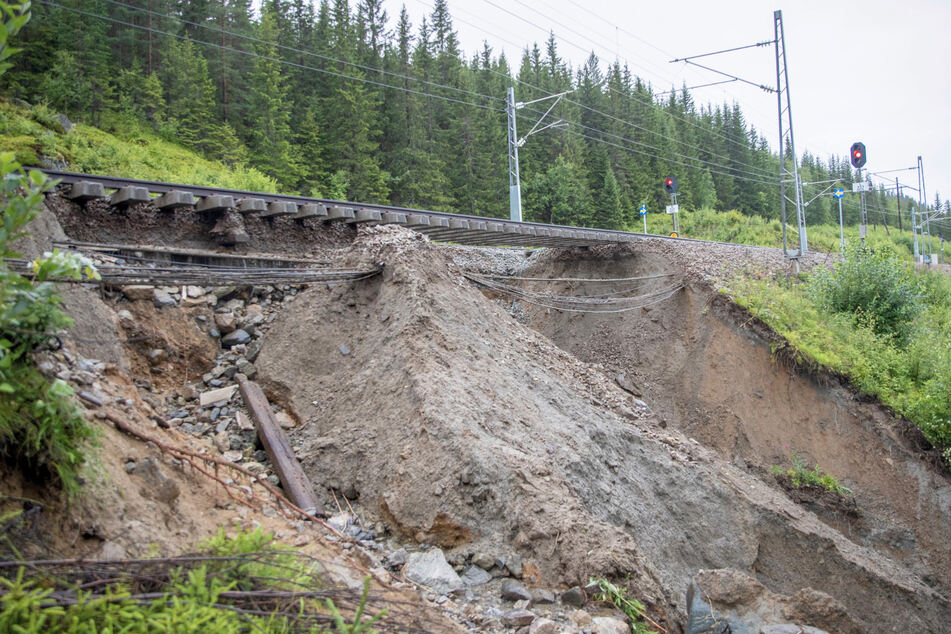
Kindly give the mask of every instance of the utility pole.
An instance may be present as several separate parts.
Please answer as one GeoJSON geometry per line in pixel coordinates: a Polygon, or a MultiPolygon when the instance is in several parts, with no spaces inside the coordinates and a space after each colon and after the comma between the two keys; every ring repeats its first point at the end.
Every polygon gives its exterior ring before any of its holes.
{"type": "Polygon", "coordinates": [[[897,176],[895,180],[896,186],[896,198],[898,217],[899,232],[903,231],[902,221],[900,200],[901,194],[901,187],[899,183],[897,176]]]}
{"type": "Polygon", "coordinates": [[[930,264],[932,258],[930,224],[930,218],[927,209],[927,197],[924,178],[922,157],[919,155],[917,159],[920,189],[919,193],[921,202],[920,209],[923,214],[925,219],[922,224],[922,241],[924,247],[924,235],[928,234],[928,240],[927,244],[929,260],[930,264]]]}
{"type": "Polygon", "coordinates": [[[548,116],[564,95],[574,92],[569,90],[561,93],[547,96],[527,102],[515,102],[515,96],[514,87],[509,87],[507,92],[506,109],[508,120],[508,150],[510,193],[510,220],[521,222],[522,218],[518,148],[523,145],[528,137],[549,128],[567,126],[567,122],[560,119],[539,128],[543,120],[548,116]],[[528,105],[549,99],[555,99],[555,101],[539,119],[527,134],[521,138],[518,138],[516,126],[516,110],[528,105]]]}
{"type": "Polygon", "coordinates": [[[788,258],[795,258],[804,254],[808,248],[802,189],[798,169],[798,161],[794,141],[785,43],[781,10],[775,10],[774,15],[774,42],[776,46],[776,67],[779,132],[779,144],[778,149],[780,165],[780,172],[779,176],[784,250],[788,258]],[[799,235],[799,250],[788,249],[786,234],[787,215],[786,206],[786,179],[791,176],[795,194],[794,201],[799,235]],[[792,171],[787,170],[784,154],[787,139],[790,148],[792,171]],[[784,128],[784,117],[786,122],[784,128]]]}

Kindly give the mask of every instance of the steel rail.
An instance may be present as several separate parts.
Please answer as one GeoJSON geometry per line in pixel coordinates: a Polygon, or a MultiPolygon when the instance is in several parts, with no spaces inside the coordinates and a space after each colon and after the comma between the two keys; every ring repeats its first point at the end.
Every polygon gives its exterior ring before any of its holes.
{"type": "MultiPolygon", "coordinates": [[[[298,204],[321,204],[327,207],[343,207],[412,215],[423,215],[438,218],[493,223],[503,226],[505,238],[491,241],[491,244],[521,246],[586,246],[609,243],[629,243],[648,238],[690,242],[707,245],[737,246],[756,250],[781,250],[781,248],[716,241],[614,230],[509,220],[504,218],[455,213],[371,203],[365,203],[282,194],[229,189],[218,187],[191,185],[71,172],[40,167],[29,167],[26,169],[40,171],[64,184],[71,184],[85,181],[102,184],[103,188],[116,190],[126,187],[143,187],[151,193],[160,194],[176,191],[190,193],[197,197],[217,196],[221,195],[234,197],[235,201],[242,199],[260,199],[266,202],[286,202],[298,204]],[[575,234],[563,237],[537,238],[539,228],[544,231],[559,230],[575,234]]],[[[420,233],[436,233],[436,240],[453,242],[452,230],[447,227],[410,226],[420,233]]],[[[486,235],[503,232],[486,230],[486,235]]]]}

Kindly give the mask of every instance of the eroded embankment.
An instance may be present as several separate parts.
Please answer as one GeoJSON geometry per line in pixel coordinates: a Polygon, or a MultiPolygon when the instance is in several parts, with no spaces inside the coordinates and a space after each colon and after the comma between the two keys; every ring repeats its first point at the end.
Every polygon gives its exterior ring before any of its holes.
{"type": "MultiPolygon", "coordinates": [[[[623,382],[648,402],[663,420],[718,452],[720,456],[769,481],[771,465],[789,466],[792,452],[831,473],[853,491],[859,515],[812,507],[850,539],[899,561],[946,594],[951,584],[951,481],[919,456],[914,440],[903,437],[904,424],[879,405],[859,397],[839,381],[811,378],[776,360],[765,327],[705,285],[696,282],[675,299],[641,310],[615,315],[570,315],[524,306],[530,324],[584,361],[603,364],[612,377],[624,374],[623,382]]],[[[570,257],[549,254],[533,260],[524,275],[539,277],[621,277],[676,266],[663,256],[624,248],[573,252],[570,257]]]]}
{"type": "MultiPolygon", "coordinates": [[[[939,632],[951,617],[948,601],[922,581],[916,568],[852,541],[752,474],[662,425],[606,375],[552,344],[551,340],[523,326],[466,282],[441,250],[403,230],[365,230],[354,251],[386,264],[384,276],[358,288],[310,288],[273,322],[256,365],[272,391],[283,393],[304,422],[298,436],[306,469],[317,484],[344,491],[387,520],[391,528],[408,538],[468,552],[483,548],[516,550],[545,586],[584,581],[591,575],[631,576],[630,587],[676,630],[683,622],[685,589],[700,568],[730,568],[755,573],[770,589],[787,593],[809,587],[828,593],[844,605],[862,630],[939,632]]],[[[704,312],[690,291],[683,291],[671,305],[691,326],[646,320],[659,328],[686,330],[702,337],[704,312]]],[[[574,353],[567,328],[588,318],[554,318],[546,334],[574,353]]],[[[581,341],[608,340],[610,322],[600,328],[574,334],[581,341]]],[[[531,321],[543,332],[546,316],[536,313],[531,321]]],[[[676,356],[688,365],[691,352],[684,347],[676,356]]],[[[592,272],[571,268],[576,277],[592,272]]]]}

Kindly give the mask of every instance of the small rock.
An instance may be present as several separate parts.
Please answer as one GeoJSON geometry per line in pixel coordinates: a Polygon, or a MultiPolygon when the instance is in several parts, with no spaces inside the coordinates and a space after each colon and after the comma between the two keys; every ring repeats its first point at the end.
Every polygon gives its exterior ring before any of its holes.
{"type": "Polygon", "coordinates": [[[246,413],[241,411],[237,411],[235,416],[237,423],[239,431],[253,431],[255,428],[253,423],[246,413]]]}
{"type": "Polygon", "coordinates": [[[345,344],[341,344],[338,348],[339,352],[344,356],[348,356],[350,354],[350,350],[348,346],[345,344]]]}
{"type": "Polygon", "coordinates": [[[213,337],[214,338],[219,338],[221,337],[221,333],[215,328],[209,328],[208,332],[209,336],[213,337]]]}
{"type": "Polygon", "coordinates": [[[191,384],[188,384],[180,388],[180,393],[182,397],[187,401],[191,401],[196,399],[199,395],[199,391],[197,387],[191,384]]]}
{"type": "Polygon", "coordinates": [[[202,287],[190,285],[186,287],[186,293],[188,297],[192,298],[196,298],[204,295],[204,290],[202,287]]]}
{"type": "Polygon", "coordinates": [[[223,333],[229,333],[236,330],[235,317],[233,313],[229,311],[230,312],[218,313],[214,314],[214,322],[219,331],[223,333]]]}
{"type": "Polygon", "coordinates": [[[574,586],[561,594],[561,600],[564,604],[582,608],[587,602],[587,596],[583,589],[577,586],[574,586]]]}
{"type": "Polygon", "coordinates": [[[545,618],[536,618],[532,622],[528,631],[529,634],[556,634],[561,631],[560,626],[552,620],[545,618]]]}
{"type": "Polygon", "coordinates": [[[258,369],[252,363],[243,357],[237,360],[239,361],[235,365],[235,369],[242,374],[250,379],[253,376],[258,373],[258,369]]]}
{"type": "Polygon", "coordinates": [[[555,601],[554,593],[550,590],[538,588],[531,591],[532,601],[532,605],[553,604],[555,601]]]}
{"type": "Polygon", "coordinates": [[[229,450],[230,447],[229,436],[227,433],[221,432],[215,434],[213,441],[216,448],[219,452],[223,453],[229,450]]]}
{"type": "Polygon", "coordinates": [[[431,588],[441,594],[446,594],[463,587],[462,581],[456,572],[451,567],[446,560],[442,550],[435,548],[426,552],[411,553],[404,568],[404,574],[406,578],[414,582],[431,588]]]}
{"type": "Polygon", "coordinates": [[[226,402],[230,400],[237,389],[236,385],[226,387],[201,393],[199,400],[199,404],[203,407],[213,404],[226,402]]]}
{"type": "Polygon", "coordinates": [[[530,601],[532,596],[521,583],[513,579],[507,579],[502,583],[501,590],[501,595],[502,599],[510,601],[518,601],[523,600],[530,601]]]}
{"type": "MultiPolygon", "coordinates": [[[[405,548],[401,548],[394,552],[386,558],[385,563],[387,567],[396,568],[404,565],[408,559],[408,553],[405,548]]],[[[464,577],[462,581],[465,581],[464,577]]]]}
{"type": "Polygon", "coordinates": [[[589,613],[582,609],[579,609],[574,612],[571,617],[572,621],[579,627],[586,627],[592,623],[592,618],[589,613]]]}
{"type": "Polygon", "coordinates": [[[142,494],[148,497],[170,504],[181,494],[176,482],[167,476],[161,468],[157,460],[150,457],[137,463],[133,473],[143,478],[142,494]]]}
{"type": "Polygon", "coordinates": [[[519,610],[512,610],[504,613],[501,618],[502,623],[509,627],[518,627],[529,626],[536,618],[535,614],[527,610],[521,609],[519,610]]]}
{"type": "Polygon", "coordinates": [[[344,533],[353,520],[353,517],[348,513],[339,513],[329,517],[326,523],[339,532],[344,533]]]}
{"type": "Polygon", "coordinates": [[[485,584],[491,581],[492,577],[488,572],[477,566],[472,565],[466,568],[461,577],[463,584],[467,587],[472,587],[485,584]]]}
{"type": "Polygon", "coordinates": [[[248,332],[242,329],[239,329],[225,335],[221,339],[221,343],[223,347],[231,347],[235,345],[249,343],[252,339],[248,332]]]}
{"type": "Polygon", "coordinates": [[[253,461],[249,461],[244,464],[245,469],[251,473],[257,475],[266,471],[265,465],[259,462],[253,461]]]}
{"type": "Polygon", "coordinates": [[[245,357],[249,362],[253,363],[256,359],[261,351],[262,345],[260,341],[254,341],[247,345],[247,349],[245,357]]]}
{"type": "Polygon", "coordinates": [[[155,288],[152,292],[153,303],[158,307],[166,307],[177,306],[177,302],[173,296],[164,290],[155,288]]]}
{"type": "Polygon", "coordinates": [[[482,552],[473,554],[472,564],[484,570],[488,570],[492,568],[495,563],[496,559],[488,554],[482,552]]]}
{"type": "Polygon", "coordinates": [[[292,429],[296,426],[295,422],[291,416],[282,410],[281,412],[276,413],[275,418],[281,428],[287,430],[292,429]]]}
{"type": "Polygon", "coordinates": [[[223,458],[228,461],[234,463],[239,463],[243,458],[243,453],[240,451],[228,450],[223,453],[223,458]]]}
{"type": "Polygon", "coordinates": [[[127,473],[131,473],[135,470],[136,463],[134,460],[130,460],[125,463],[125,469],[127,473]]]}
{"type": "Polygon", "coordinates": [[[133,301],[151,299],[153,296],[153,287],[149,285],[130,285],[121,287],[122,294],[128,299],[133,301]]]}
{"type": "Polygon", "coordinates": [[[281,482],[280,483],[280,479],[277,475],[273,474],[271,474],[267,476],[266,480],[271,484],[274,486],[280,486],[281,482]]]}
{"type": "Polygon", "coordinates": [[[521,578],[523,570],[522,560],[519,555],[512,555],[505,558],[505,567],[513,577],[521,578]]]}
{"type": "Polygon", "coordinates": [[[631,630],[627,623],[623,620],[612,617],[594,617],[591,627],[592,634],[629,634],[631,630]]]}
{"type": "Polygon", "coordinates": [[[135,320],[132,314],[129,310],[123,309],[117,312],[117,315],[120,326],[124,328],[132,328],[135,324],[135,320]]]}
{"type": "Polygon", "coordinates": [[[215,429],[217,433],[221,433],[226,431],[231,423],[231,418],[227,419],[224,419],[219,422],[218,423],[215,429]]]}
{"type": "Polygon", "coordinates": [[[148,354],[148,358],[150,365],[158,365],[164,362],[168,358],[165,349],[151,349],[148,354]]]}

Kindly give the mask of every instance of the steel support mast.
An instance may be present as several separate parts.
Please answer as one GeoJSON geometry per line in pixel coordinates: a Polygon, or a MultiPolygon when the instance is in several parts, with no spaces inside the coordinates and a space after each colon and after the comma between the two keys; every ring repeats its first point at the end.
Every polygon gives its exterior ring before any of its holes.
{"type": "Polygon", "coordinates": [[[774,30],[776,50],[776,65],[779,131],[779,144],[778,149],[780,164],[779,178],[784,252],[788,257],[795,258],[805,253],[808,248],[802,189],[798,169],[798,160],[794,140],[785,43],[781,10],[775,10],[774,15],[774,30]],[[798,249],[789,249],[787,242],[787,208],[786,184],[790,176],[794,189],[794,200],[790,200],[795,206],[799,239],[798,249]],[[788,143],[791,163],[791,171],[786,167],[786,144],[788,143]]]}
{"type": "Polygon", "coordinates": [[[521,222],[522,217],[518,150],[525,142],[529,136],[550,128],[567,126],[567,122],[560,119],[543,126],[540,125],[560,101],[563,96],[572,92],[571,90],[526,102],[515,102],[514,87],[509,87],[507,92],[506,109],[508,120],[508,131],[510,198],[510,220],[521,222]],[[528,105],[548,100],[555,98],[554,102],[523,138],[518,138],[516,126],[516,110],[528,105]]]}

